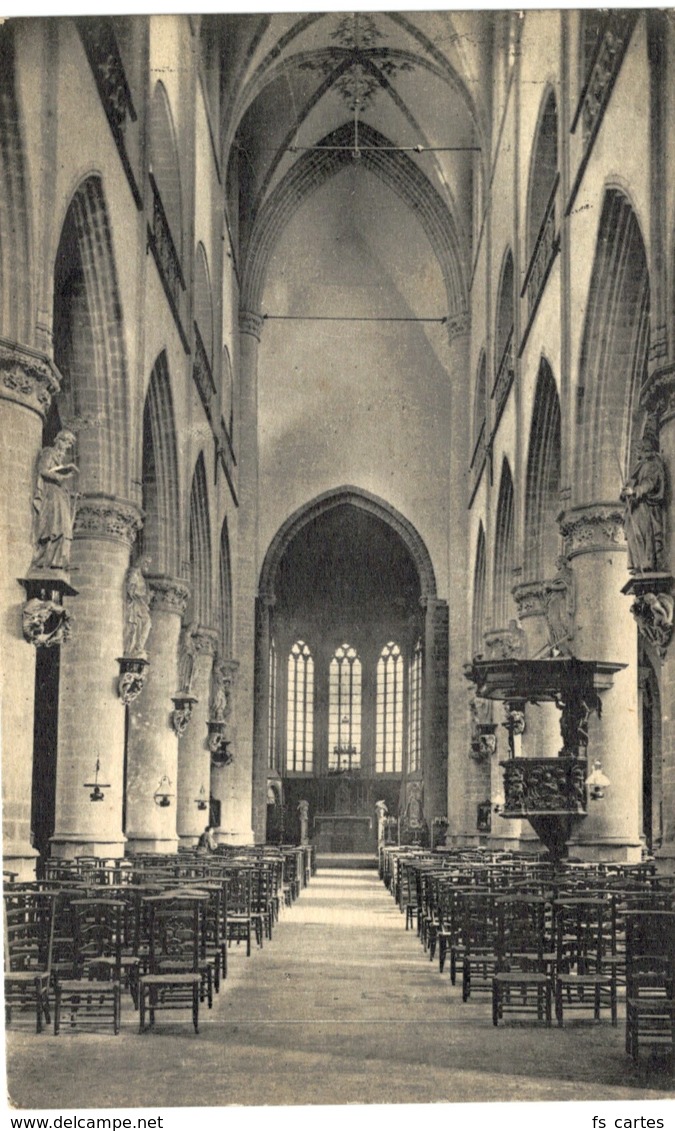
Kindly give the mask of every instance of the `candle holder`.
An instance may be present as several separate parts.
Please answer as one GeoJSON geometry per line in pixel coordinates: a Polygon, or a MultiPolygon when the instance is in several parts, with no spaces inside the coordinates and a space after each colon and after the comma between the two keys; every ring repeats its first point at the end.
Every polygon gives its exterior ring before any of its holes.
{"type": "Polygon", "coordinates": [[[199,792],[199,796],[195,800],[195,802],[199,811],[205,811],[208,807],[208,801],[204,785],[202,784],[199,792]]]}
{"type": "Polygon", "coordinates": [[[91,790],[90,795],[90,801],[95,802],[103,801],[105,797],[103,790],[110,788],[110,783],[100,783],[98,780],[100,769],[100,761],[97,756],[95,767],[94,782],[83,783],[83,787],[91,790]]]}
{"type": "Polygon", "coordinates": [[[159,783],[158,787],[153,796],[155,803],[160,807],[170,807],[172,798],[175,796],[171,791],[171,781],[167,775],[163,775],[159,783]]]}

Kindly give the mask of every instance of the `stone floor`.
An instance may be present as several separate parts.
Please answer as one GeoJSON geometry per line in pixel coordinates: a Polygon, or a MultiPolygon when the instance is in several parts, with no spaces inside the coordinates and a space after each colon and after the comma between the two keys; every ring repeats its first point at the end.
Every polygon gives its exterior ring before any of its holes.
{"type": "Polygon", "coordinates": [[[648,1058],[636,1069],[624,1054],[624,1030],[577,1016],[565,1030],[514,1021],[494,1029],[485,997],[462,1004],[461,994],[423,953],[415,933],[405,931],[403,919],[373,870],[320,870],[278,926],[273,941],[247,959],[243,947],[230,950],[230,973],[210,1013],[205,1010],[199,1036],[177,1014],[159,1015],[155,1033],[138,1035],[137,1018],[127,1003],[121,1036],[78,1033],[40,1036],[17,1028],[7,1033],[8,1088],[12,1103],[22,1109],[310,1104],[352,1104],[662,1099],[674,1096],[670,1074],[648,1058]]]}

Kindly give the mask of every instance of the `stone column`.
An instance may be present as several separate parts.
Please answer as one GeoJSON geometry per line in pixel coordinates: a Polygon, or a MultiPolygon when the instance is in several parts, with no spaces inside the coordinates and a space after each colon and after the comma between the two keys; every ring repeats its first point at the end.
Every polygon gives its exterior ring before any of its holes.
{"type": "Polygon", "coordinates": [[[242,763],[239,754],[239,729],[237,719],[236,679],[239,668],[238,661],[232,659],[223,661],[230,684],[230,698],[222,723],[222,737],[227,743],[227,762],[216,751],[211,762],[211,792],[213,797],[220,802],[221,822],[214,834],[218,843],[235,844],[251,843],[250,831],[245,828],[246,813],[238,803],[241,790],[250,800],[251,782],[243,780],[247,770],[251,773],[251,761],[242,763]]]}
{"type": "Polygon", "coordinates": [[[147,645],[149,663],[142,692],[128,707],[129,719],[127,746],[126,828],[129,852],[172,853],[177,849],[178,738],[172,724],[172,697],[178,686],[178,642],[182,618],[189,595],[189,586],[184,580],[167,577],[147,577],[152,594],[151,609],[152,625],[147,645]],[[160,804],[157,795],[164,791],[169,797],[169,804],[160,804]]]}
{"type": "Polygon", "coordinates": [[[208,805],[210,793],[211,755],[207,742],[212,666],[218,640],[218,631],[200,626],[193,634],[195,652],[190,689],[196,700],[193,706],[191,717],[184,734],[178,740],[177,832],[182,845],[195,846],[209,819],[209,812],[198,809],[198,801],[203,795],[208,805]]]}
{"type": "MultiPolygon", "coordinates": [[[[214,793],[221,801],[221,827],[216,835],[220,841],[237,844],[253,843],[254,837],[252,822],[253,801],[252,792],[254,769],[255,619],[258,567],[258,349],[264,320],[258,313],[241,310],[239,317],[240,342],[239,359],[240,370],[238,475],[239,497],[238,556],[235,585],[234,653],[241,658],[235,695],[236,736],[233,740],[234,760],[230,765],[214,770],[212,777],[214,793]]],[[[264,811],[265,795],[257,799],[257,811],[264,811]]],[[[256,828],[255,839],[264,840],[264,829],[256,828]]]]}
{"type": "Polygon", "coordinates": [[[275,597],[271,594],[261,594],[256,601],[256,641],[254,745],[253,776],[253,826],[257,841],[262,842],[266,839],[267,817],[267,792],[268,778],[278,778],[278,772],[268,767],[268,716],[270,708],[269,667],[272,619],[275,597]]]}
{"type": "Polygon", "coordinates": [[[3,568],[0,572],[0,602],[2,609],[2,627],[0,632],[2,675],[1,685],[2,737],[3,854],[5,867],[26,880],[34,877],[36,852],[31,845],[31,812],[35,671],[35,650],[24,639],[22,631],[22,608],[27,595],[16,579],[26,577],[33,555],[32,528],[36,462],[42,445],[43,420],[52,396],[60,388],[55,371],[44,357],[24,347],[0,341],[0,482],[2,486],[2,505],[0,511],[0,537],[2,544],[3,568]]]}
{"type": "Polygon", "coordinates": [[[589,765],[597,757],[611,783],[601,801],[588,800],[588,815],[576,825],[569,842],[570,855],[587,860],[638,861],[641,857],[640,828],[640,798],[642,787],[642,762],[638,720],[637,653],[637,628],[630,612],[630,602],[620,591],[628,579],[626,545],[623,533],[623,507],[617,503],[596,503],[572,508],[561,517],[560,526],[565,542],[565,554],[573,569],[576,584],[575,653],[581,660],[599,660],[627,664],[626,668],[615,675],[612,687],[600,693],[602,704],[602,719],[591,715],[588,753],[589,765]]]}
{"type": "Polygon", "coordinates": [[[137,507],[128,501],[93,493],[81,499],[77,510],[71,558],[72,577],[79,596],[68,602],[73,616],[72,636],[61,653],[55,831],[52,841],[52,855],[68,859],[81,854],[115,858],[124,855],[125,839],[122,826],[125,730],[124,708],[117,694],[118,658],[122,652],[125,611],[124,583],[131,547],[142,521],[137,507]],[[100,761],[99,780],[108,784],[103,801],[92,803],[83,783],[93,781],[97,757],[100,761]]]}
{"type": "Polygon", "coordinates": [[[425,610],[422,739],[422,765],[424,785],[424,814],[430,833],[433,818],[446,815],[447,807],[448,775],[448,607],[446,602],[430,597],[422,597],[421,603],[425,610]]]}
{"type": "MultiPolygon", "coordinates": [[[[662,829],[662,844],[656,855],[675,871],[675,642],[671,640],[661,665],[654,665],[660,677],[661,709],[661,747],[663,752],[661,785],[662,829]]],[[[644,397],[645,409],[659,413],[660,431],[660,447],[671,485],[675,475],[675,363],[667,363],[667,359],[662,359],[653,369],[644,397]]],[[[671,502],[666,524],[665,561],[672,575],[675,568],[675,516],[671,502]]],[[[623,597],[628,607],[633,603],[631,598],[623,597]]],[[[654,802],[657,806],[660,800],[655,794],[654,802]]]]}

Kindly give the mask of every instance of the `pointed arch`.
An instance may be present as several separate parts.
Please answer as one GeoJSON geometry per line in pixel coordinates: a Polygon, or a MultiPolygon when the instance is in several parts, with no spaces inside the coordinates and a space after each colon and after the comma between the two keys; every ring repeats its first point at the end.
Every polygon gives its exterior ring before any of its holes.
{"type": "Polygon", "coordinates": [[[130,461],[129,384],[122,307],[107,207],[101,178],[93,174],[82,182],[73,197],[66,214],[56,256],[54,274],[54,359],[64,378],[57,405],[61,420],[76,432],[78,439],[78,460],[83,488],[128,498],[130,461]]]}
{"type": "Polygon", "coordinates": [[[214,314],[213,295],[207,258],[204,244],[200,241],[197,246],[195,258],[194,301],[194,317],[212,372],[214,367],[214,314]]]}
{"type": "Polygon", "coordinates": [[[474,394],[472,434],[472,452],[471,467],[477,463],[480,449],[485,440],[486,426],[487,396],[487,360],[485,350],[482,348],[478,363],[474,394]]]}
{"type": "Polygon", "coordinates": [[[507,247],[503,260],[497,297],[494,340],[495,344],[494,370],[497,377],[501,370],[508,351],[512,349],[515,304],[513,256],[511,249],[507,247]]]}
{"type": "Polygon", "coordinates": [[[549,87],[543,96],[532,151],[527,202],[527,238],[526,261],[529,263],[533,255],[552,194],[557,184],[558,164],[558,116],[555,92],[549,87]]]}
{"type": "Polygon", "coordinates": [[[190,615],[185,618],[194,624],[211,625],[211,542],[207,487],[204,456],[201,452],[196,463],[192,481],[190,501],[189,536],[190,577],[192,589],[190,615]]]}
{"type": "Polygon", "coordinates": [[[287,547],[305,525],[336,507],[350,505],[367,512],[382,520],[399,535],[410,553],[418,572],[422,597],[434,598],[437,592],[435,575],[429,551],[419,533],[409,521],[389,504],[375,495],[353,486],[343,486],[322,494],[295,511],[282,525],[269,546],[261,571],[259,587],[259,595],[264,599],[274,598],[276,578],[280,562],[287,547]]]}
{"type": "Polygon", "coordinates": [[[556,520],[560,507],[561,443],[561,410],[556,383],[547,361],[542,357],[538,374],[530,433],[526,478],[525,511],[525,561],[529,579],[540,579],[545,576],[551,576],[559,545],[559,534],[556,520]]]}
{"type": "Polygon", "coordinates": [[[482,650],[483,635],[485,630],[486,593],[486,543],[484,525],[481,519],[477,539],[474,569],[471,632],[472,656],[479,654],[482,650]]]}
{"type": "Polygon", "coordinates": [[[143,552],[151,556],[153,564],[152,573],[178,577],[180,562],[180,498],[174,413],[167,360],[164,350],[158,357],[152,371],[143,413],[142,504],[145,517],[142,535],[143,552]]]}
{"type": "Polygon", "coordinates": [[[165,85],[160,81],[156,82],[152,96],[150,110],[150,164],[152,176],[157,187],[179,259],[182,259],[183,243],[183,208],[179,153],[171,108],[165,85]]]}
{"type": "Polygon", "coordinates": [[[577,448],[575,481],[578,503],[617,498],[631,461],[631,447],[638,432],[639,396],[646,377],[649,339],[650,286],[646,251],[638,220],[630,201],[622,191],[610,187],[605,193],[599,225],[582,341],[579,372],[577,448]]]}
{"type": "Polygon", "coordinates": [[[32,342],[32,324],[31,251],[25,161],[15,80],[14,28],[11,21],[0,28],[0,332],[4,337],[27,344],[32,342]]]}
{"type": "Polygon", "coordinates": [[[513,582],[513,571],[515,555],[514,502],[513,479],[508,459],[504,456],[501,475],[496,518],[494,562],[493,602],[494,608],[494,626],[499,627],[505,626],[509,621],[511,609],[511,589],[513,582]]]}
{"type": "MultiPolygon", "coordinates": [[[[267,269],[279,236],[307,196],[352,162],[353,124],[347,123],[325,137],[313,149],[300,157],[266,200],[255,219],[248,246],[242,283],[241,306],[243,310],[260,311],[267,269]]],[[[364,122],[360,127],[359,135],[364,147],[361,158],[364,168],[378,177],[399,195],[414,212],[422,225],[439,262],[446,286],[449,315],[464,313],[467,307],[466,267],[455,222],[443,201],[426,177],[405,153],[395,152],[385,137],[364,122]]]]}
{"type": "Polygon", "coordinates": [[[219,589],[218,593],[219,619],[218,627],[220,632],[222,652],[225,657],[230,657],[232,653],[232,635],[233,615],[231,561],[229,535],[227,518],[225,518],[221,529],[219,563],[219,589]]]}

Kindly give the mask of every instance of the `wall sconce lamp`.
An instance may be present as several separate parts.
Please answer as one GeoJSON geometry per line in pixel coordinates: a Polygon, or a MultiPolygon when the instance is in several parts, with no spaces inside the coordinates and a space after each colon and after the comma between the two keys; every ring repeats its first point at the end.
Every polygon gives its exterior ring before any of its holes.
{"type": "Polygon", "coordinates": [[[602,763],[598,760],[594,760],[591,772],[585,780],[585,783],[589,790],[589,795],[592,800],[598,800],[603,798],[605,794],[605,789],[612,783],[602,771],[602,763]]]}
{"type": "Polygon", "coordinates": [[[94,782],[84,783],[83,787],[91,790],[90,795],[90,801],[97,802],[104,800],[104,796],[103,790],[111,787],[109,783],[99,783],[98,778],[100,767],[100,761],[97,756],[95,768],[94,782]]]}
{"type": "Polygon", "coordinates": [[[174,795],[171,791],[171,782],[167,775],[163,775],[160,781],[157,789],[154,794],[154,802],[160,807],[169,807],[171,803],[171,799],[174,795]]]}
{"type": "Polygon", "coordinates": [[[208,807],[208,801],[204,785],[202,784],[199,792],[199,796],[195,800],[198,810],[205,811],[208,807]]]}

